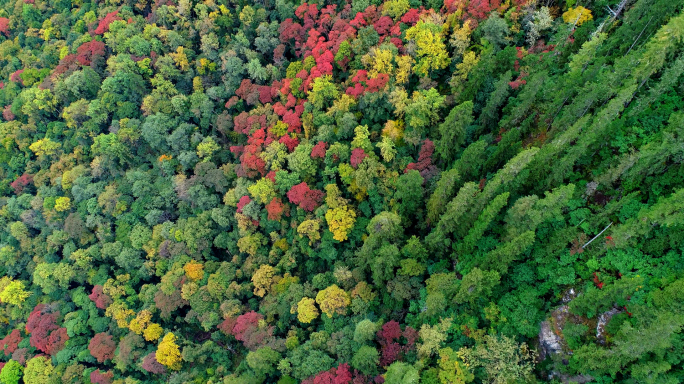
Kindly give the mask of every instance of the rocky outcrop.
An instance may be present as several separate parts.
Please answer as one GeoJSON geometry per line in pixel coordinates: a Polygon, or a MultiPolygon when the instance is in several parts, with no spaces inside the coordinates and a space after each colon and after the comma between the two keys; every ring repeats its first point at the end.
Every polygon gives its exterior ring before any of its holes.
{"type": "Polygon", "coordinates": [[[542,321],[539,334],[539,343],[541,348],[540,355],[541,360],[543,360],[548,356],[560,353],[562,350],[561,337],[554,333],[549,321],[542,321]]]}
{"type": "Polygon", "coordinates": [[[600,314],[598,318],[598,323],[596,329],[596,337],[599,343],[604,344],[606,343],[606,332],[605,327],[612,317],[617,314],[623,311],[622,309],[614,308],[606,312],[600,314]]]}

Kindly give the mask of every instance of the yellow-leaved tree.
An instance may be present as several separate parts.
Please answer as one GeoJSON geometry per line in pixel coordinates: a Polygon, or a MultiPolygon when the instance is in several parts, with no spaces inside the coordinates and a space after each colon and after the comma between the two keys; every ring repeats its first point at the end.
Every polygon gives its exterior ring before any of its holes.
{"type": "Polygon", "coordinates": [[[58,212],[62,212],[67,211],[71,209],[71,201],[69,197],[58,197],[55,202],[55,204],[54,209],[58,212]]]}
{"type": "Polygon", "coordinates": [[[581,6],[574,8],[569,8],[562,16],[564,22],[572,24],[579,26],[585,22],[593,19],[593,17],[590,10],[581,6]]]}
{"type": "Polygon", "coordinates": [[[351,301],[348,293],[336,285],[332,285],[327,288],[319,292],[316,297],[316,303],[318,303],[323,313],[324,313],[329,317],[336,313],[342,315],[346,314],[346,308],[350,305],[351,301]]]}
{"type": "Polygon", "coordinates": [[[32,292],[23,290],[25,287],[23,282],[18,280],[14,280],[8,277],[3,277],[0,281],[0,301],[4,303],[15,305],[21,307],[21,305],[28,297],[32,295],[32,292]]]}
{"type": "Polygon", "coordinates": [[[305,236],[309,238],[309,245],[311,245],[317,241],[321,238],[319,231],[320,231],[320,225],[318,220],[305,220],[298,226],[297,231],[301,237],[305,236]]]}
{"type": "Polygon", "coordinates": [[[156,358],[159,363],[173,370],[180,370],[182,360],[179,347],[176,343],[176,338],[173,333],[169,332],[164,337],[158,347],[156,354],[156,358]]]}
{"type": "Polygon", "coordinates": [[[186,274],[186,276],[194,281],[200,280],[204,277],[203,264],[192,261],[186,264],[183,268],[186,274]]]}
{"type": "Polygon", "coordinates": [[[143,331],[143,335],[146,341],[154,341],[158,340],[163,332],[163,328],[158,324],[156,323],[152,323],[143,331]]]}
{"type": "Polygon", "coordinates": [[[346,204],[346,200],[340,196],[341,193],[336,184],[328,184],[325,188],[327,193],[326,198],[326,203],[329,208],[325,215],[326,220],[328,223],[329,229],[333,234],[333,238],[341,242],[347,240],[349,232],[352,230],[356,220],[356,213],[346,204]]]}
{"type": "MultiPolygon", "coordinates": [[[[319,316],[319,312],[315,305],[314,299],[305,297],[300,300],[296,306],[296,311],[298,320],[303,323],[310,323],[314,320],[319,316]]],[[[294,314],[294,311],[290,312],[294,314]]],[[[292,309],[295,310],[295,308],[292,309]]]]}
{"type": "Polygon", "coordinates": [[[254,286],[253,293],[260,297],[264,297],[268,292],[270,290],[273,283],[273,278],[275,274],[275,270],[272,266],[264,264],[260,266],[258,270],[254,274],[251,279],[254,286]]]}
{"type": "Polygon", "coordinates": [[[143,332],[149,324],[152,316],[152,313],[148,310],[143,310],[138,313],[134,319],[130,321],[129,325],[129,329],[138,335],[143,333],[143,332]]]}
{"type": "Polygon", "coordinates": [[[417,62],[414,67],[415,72],[422,76],[427,76],[430,71],[444,69],[450,64],[450,59],[443,38],[442,26],[420,20],[417,24],[406,31],[406,39],[415,43],[416,47],[415,51],[417,62]]]}

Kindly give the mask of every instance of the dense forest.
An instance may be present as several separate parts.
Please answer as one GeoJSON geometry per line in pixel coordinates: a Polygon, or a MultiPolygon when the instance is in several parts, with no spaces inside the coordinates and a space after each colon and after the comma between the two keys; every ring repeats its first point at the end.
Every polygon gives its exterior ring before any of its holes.
{"type": "Polygon", "coordinates": [[[134,384],[138,383],[281,384],[357,384],[574,383],[677,384],[684,380],[684,1],[673,0],[326,0],[315,4],[289,0],[0,0],[0,382],[4,384],[134,384]]]}

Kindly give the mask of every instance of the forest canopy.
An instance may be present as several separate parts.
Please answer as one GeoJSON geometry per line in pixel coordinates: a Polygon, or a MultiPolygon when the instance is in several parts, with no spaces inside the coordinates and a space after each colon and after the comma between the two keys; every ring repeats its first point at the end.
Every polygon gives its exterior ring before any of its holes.
{"type": "Polygon", "coordinates": [[[327,0],[319,3],[287,0],[0,0],[0,384],[135,384],[139,383],[280,384],[650,383],[676,384],[684,381],[684,60],[684,2],[667,0],[327,0]]]}

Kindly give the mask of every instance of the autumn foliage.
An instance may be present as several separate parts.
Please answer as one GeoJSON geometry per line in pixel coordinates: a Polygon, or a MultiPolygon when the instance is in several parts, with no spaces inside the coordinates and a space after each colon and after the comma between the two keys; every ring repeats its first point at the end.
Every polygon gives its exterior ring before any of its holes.
{"type": "Polygon", "coordinates": [[[97,333],[91,340],[89,344],[88,348],[92,356],[96,358],[101,363],[107,360],[111,360],[114,356],[114,352],[117,346],[113,339],[112,335],[105,333],[97,333]]]}
{"type": "Polygon", "coordinates": [[[294,186],[287,192],[287,196],[290,202],[309,212],[313,211],[322,201],[324,194],[321,190],[310,189],[308,185],[304,182],[303,182],[294,186]]]}
{"type": "Polygon", "coordinates": [[[14,353],[22,339],[21,333],[18,329],[14,329],[6,336],[0,341],[0,350],[2,350],[5,356],[10,356],[14,353]]]}
{"type": "Polygon", "coordinates": [[[92,289],[92,293],[88,296],[90,300],[94,302],[97,308],[101,309],[105,309],[112,303],[112,299],[108,295],[103,292],[103,286],[99,285],[95,285],[92,289]]]}
{"type": "Polygon", "coordinates": [[[66,328],[59,327],[56,323],[61,314],[51,306],[43,304],[38,304],[31,313],[26,324],[26,331],[30,336],[30,345],[52,356],[61,350],[69,339],[66,328]]]}
{"type": "Polygon", "coordinates": [[[104,34],[104,33],[109,31],[109,26],[113,21],[122,19],[118,16],[118,11],[113,11],[115,12],[108,13],[104,18],[100,20],[98,25],[94,32],[95,34],[100,35],[104,34]]]}

